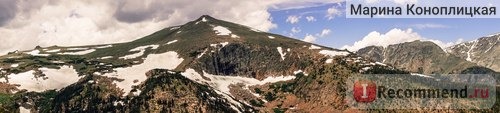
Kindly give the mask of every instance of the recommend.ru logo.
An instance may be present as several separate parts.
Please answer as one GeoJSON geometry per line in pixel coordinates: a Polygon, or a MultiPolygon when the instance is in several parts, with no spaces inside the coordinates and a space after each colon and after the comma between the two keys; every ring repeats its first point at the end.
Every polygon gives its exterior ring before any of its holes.
{"type": "Polygon", "coordinates": [[[490,75],[467,74],[459,75],[422,75],[412,74],[382,75],[358,75],[350,77],[346,82],[347,86],[347,101],[349,106],[358,109],[488,109],[492,107],[496,100],[496,80],[490,75]]]}

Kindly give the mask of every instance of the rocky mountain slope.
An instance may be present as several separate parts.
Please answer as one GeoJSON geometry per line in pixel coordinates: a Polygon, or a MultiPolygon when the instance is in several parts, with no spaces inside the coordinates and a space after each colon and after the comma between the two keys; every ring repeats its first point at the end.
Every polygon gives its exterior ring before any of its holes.
{"type": "MultiPolygon", "coordinates": [[[[350,109],[344,102],[346,91],[345,79],[355,74],[408,74],[409,72],[353,54],[352,52],[325,47],[278,35],[263,32],[241,25],[216,19],[209,16],[204,16],[183,25],[166,28],[140,39],[131,42],[111,44],[67,47],[54,46],[48,47],[37,47],[32,50],[11,52],[7,55],[0,56],[0,112],[143,112],[342,112],[373,111],[350,109]]],[[[499,111],[497,107],[482,111],[499,111]]],[[[394,112],[399,110],[380,110],[394,112]]]]}
{"type": "Polygon", "coordinates": [[[496,35],[492,35],[480,38],[476,40],[467,42],[452,46],[448,48],[447,49],[449,53],[457,56],[468,61],[473,62],[477,64],[494,70],[498,72],[500,72],[500,34],[494,34],[496,35]]]}
{"type": "Polygon", "coordinates": [[[404,43],[391,45],[387,47],[375,46],[371,46],[360,49],[356,53],[366,58],[371,58],[376,61],[392,65],[398,68],[404,69],[411,72],[415,73],[430,74],[436,73],[443,74],[452,74],[467,73],[471,71],[479,71],[494,72],[493,70],[486,68],[461,58],[449,53],[432,42],[426,41],[414,41],[404,43]]]}

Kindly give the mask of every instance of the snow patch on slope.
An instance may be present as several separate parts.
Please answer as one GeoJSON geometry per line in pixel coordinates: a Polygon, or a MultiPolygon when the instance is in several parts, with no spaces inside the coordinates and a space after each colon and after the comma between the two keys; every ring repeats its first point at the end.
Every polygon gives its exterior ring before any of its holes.
{"type": "Polygon", "coordinates": [[[130,50],[128,51],[131,52],[139,51],[140,52],[128,55],[121,57],[119,58],[122,59],[132,59],[142,56],[147,48],[156,49],[160,46],[158,45],[148,45],[144,46],[140,46],[130,50]]]}
{"type": "Polygon", "coordinates": [[[112,56],[104,56],[106,57],[97,58],[100,59],[109,59],[114,57],[112,56]]]}
{"type": "Polygon", "coordinates": [[[326,50],[322,50],[318,53],[325,55],[333,57],[336,56],[344,56],[349,55],[349,52],[342,51],[338,51],[326,50]]]}
{"type": "Polygon", "coordinates": [[[201,21],[203,22],[207,22],[208,21],[204,16],[201,21]]]}
{"type": "Polygon", "coordinates": [[[277,47],[277,49],[279,53],[281,56],[282,60],[286,59],[285,58],[286,53],[283,52],[282,47],[277,47]]]}
{"type": "Polygon", "coordinates": [[[66,50],[74,51],[83,50],[88,50],[88,48],[67,48],[66,50]]]}
{"type": "Polygon", "coordinates": [[[179,29],[181,27],[178,26],[176,26],[169,29],[172,30],[179,29]]]}
{"type": "Polygon", "coordinates": [[[295,75],[301,73],[302,73],[306,76],[308,76],[308,74],[301,70],[298,70],[293,72],[294,74],[295,75]]]}
{"type": "Polygon", "coordinates": [[[332,63],[333,61],[333,59],[328,59],[324,62],[327,63],[332,63]]]}
{"type": "Polygon", "coordinates": [[[491,46],[483,53],[486,53],[492,49],[494,47],[495,47],[498,42],[500,42],[500,36],[496,38],[498,39],[495,41],[493,42],[495,43],[490,43],[491,46]]]}
{"type": "Polygon", "coordinates": [[[226,28],[221,26],[217,26],[212,29],[215,30],[216,34],[219,35],[230,35],[232,32],[226,28]]]}
{"type": "Polygon", "coordinates": [[[495,36],[500,35],[500,33],[496,33],[494,34],[489,35],[486,37],[491,37],[495,36]]]}
{"type": "Polygon", "coordinates": [[[208,50],[209,49],[205,49],[201,54],[197,56],[197,58],[201,58],[208,50]]]}
{"type": "Polygon", "coordinates": [[[32,50],[34,51],[26,52],[24,53],[29,54],[33,56],[48,56],[51,54],[40,54],[40,50],[32,50]]]}
{"type": "Polygon", "coordinates": [[[57,90],[65,87],[78,81],[82,77],[78,75],[78,73],[70,66],[62,66],[61,69],[57,69],[39,68],[39,70],[46,76],[42,77],[35,78],[34,71],[32,70],[27,72],[16,74],[12,74],[8,75],[8,80],[10,84],[19,84],[18,89],[25,89],[29,91],[42,92],[48,90],[56,89],[57,90]]]}
{"type": "Polygon", "coordinates": [[[272,36],[268,36],[269,37],[267,38],[274,39],[276,38],[272,36]]]}
{"type": "Polygon", "coordinates": [[[228,29],[225,27],[219,26],[214,27],[213,29],[217,35],[230,35],[230,37],[235,38],[239,38],[239,36],[234,34],[232,34],[232,32],[228,29]]]}
{"type": "Polygon", "coordinates": [[[320,49],[322,48],[314,45],[312,45],[308,48],[312,50],[313,49],[320,49]]]}
{"type": "Polygon", "coordinates": [[[259,30],[254,28],[250,28],[251,31],[258,32],[263,32],[259,30]]]}
{"type": "Polygon", "coordinates": [[[105,45],[103,46],[95,47],[96,49],[100,49],[112,47],[114,45],[105,45]]]}
{"type": "Polygon", "coordinates": [[[467,52],[467,56],[466,60],[468,61],[472,61],[471,55],[472,57],[471,53],[472,51],[475,47],[478,42],[476,39],[474,42],[473,40],[473,43],[467,52]]]}
{"type": "Polygon", "coordinates": [[[177,42],[179,40],[174,40],[170,41],[166,43],[167,45],[177,42]]]}
{"type": "Polygon", "coordinates": [[[30,109],[25,108],[22,106],[20,106],[19,109],[19,113],[31,113],[30,109]]]}
{"type": "Polygon", "coordinates": [[[276,82],[283,81],[291,80],[295,78],[295,76],[287,76],[269,77],[261,81],[254,78],[250,78],[233,76],[224,76],[212,75],[207,73],[203,71],[203,76],[209,79],[209,80],[204,79],[202,76],[193,69],[189,68],[185,72],[181,73],[182,75],[191,80],[195,81],[199,83],[208,85],[214,88],[217,93],[221,94],[229,101],[234,105],[240,106],[241,108],[241,104],[237,101],[233,99],[230,92],[229,85],[233,84],[237,84],[241,83],[246,85],[243,87],[248,89],[248,86],[258,85],[262,85],[268,83],[272,83],[276,82]]]}
{"type": "Polygon", "coordinates": [[[170,51],[172,52],[168,52],[159,54],[149,54],[145,59],[143,63],[138,65],[134,65],[130,67],[118,68],[114,70],[117,70],[113,73],[108,73],[101,76],[114,77],[125,80],[119,82],[118,81],[114,81],[114,83],[126,93],[122,96],[126,96],[132,89],[132,86],[137,85],[146,80],[147,78],[145,74],[147,71],[158,68],[159,69],[173,69],[177,67],[184,59],[183,58],[179,58],[178,54],[176,52],[170,51]],[[135,80],[139,81],[134,83],[134,79],[135,80]]]}
{"type": "Polygon", "coordinates": [[[231,37],[234,38],[240,38],[238,35],[232,34],[231,33],[231,37]]]}
{"type": "Polygon", "coordinates": [[[210,44],[211,47],[218,47],[216,46],[221,45],[221,48],[224,47],[230,43],[228,42],[222,42],[218,44],[210,44]]]}
{"type": "Polygon", "coordinates": [[[89,49],[87,50],[75,52],[69,52],[59,53],[57,54],[64,55],[83,55],[94,52],[96,50],[94,49],[89,49]]]}

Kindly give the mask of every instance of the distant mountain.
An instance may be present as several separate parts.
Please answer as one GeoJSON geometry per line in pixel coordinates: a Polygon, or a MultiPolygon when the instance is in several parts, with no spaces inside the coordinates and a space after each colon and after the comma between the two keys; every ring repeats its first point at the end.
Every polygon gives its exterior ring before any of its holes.
{"type": "Polygon", "coordinates": [[[447,49],[449,53],[457,56],[468,61],[473,62],[481,66],[487,67],[492,69],[498,72],[500,72],[500,34],[495,34],[497,35],[492,35],[485,37],[480,38],[476,40],[467,42],[452,46],[448,48],[447,49]]]}
{"type": "MultiPolygon", "coordinates": [[[[279,35],[264,32],[241,25],[213,18],[206,15],[183,25],[165,28],[150,35],[131,42],[110,44],[66,47],[53,46],[49,47],[37,47],[33,50],[21,51],[15,51],[0,57],[0,112],[17,112],[21,111],[44,112],[354,112],[366,110],[350,109],[345,103],[346,86],[345,81],[348,77],[358,74],[407,74],[411,72],[366,58],[360,56],[346,50],[335,49],[309,43],[279,35]]],[[[429,51],[433,53],[445,53],[441,50],[430,46],[429,51]]],[[[450,64],[454,65],[475,66],[465,61],[450,64]]],[[[445,67],[441,70],[453,72],[463,69],[445,67]]],[[[378,110],[390,112],[409,112],[406,110],[378,110]]],[[[408,55],[416,55],[408,51],[406,58],[412,58],[408,55]]],[[[400,49],[395,48],[381,51],[394,51],[400,49]]],[[[481,111],[496,111],[498,107],[495,108],[481,111]]],[[[474,73],[483,71],[469,70],[474,73]]],[[[456,111],[454,110],[436,110],[439,111],[456,111]]],[[[444,66],[432,64],[433,67],[444,66]]],[[[420,60],[426,57],[415,57],[420,60]]],[[[428,68],[422,68],[425,73],[428,68]]],[[[428,61],[421,63],[427,65],[428,61]]],[[[391,63],[396,61],[386,60],[391,63]]],[[[441,58],[436,55],[432,57],[441,58]]],[[[447,60],[442,62],[452,62],[447,60]]]]}
{"type": "Polygon", "coordinates": [[[484,70],[490,72],[494,72],[491,70],[474,64],[452,54],[448,54],[448,53],[433,42],[425,41],[415,41],[391,45],[385,48],[380,46],[371,46],[360,49],[356,53],[366,58],[371,58],[376,61],[392,65],[398,68],[404,69],[411,72],[415,73],[430,74],[436,73],[437,74],[453,74],[464,73],[463,71],[467,70],[470,68],[477,70],[484,70]]]}

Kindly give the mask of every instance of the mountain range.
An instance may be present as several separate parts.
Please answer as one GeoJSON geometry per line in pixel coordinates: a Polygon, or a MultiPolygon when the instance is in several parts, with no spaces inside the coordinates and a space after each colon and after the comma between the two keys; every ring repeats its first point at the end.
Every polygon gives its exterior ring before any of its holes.
{"type": "MultiPolygon", "coordinates": [[[[389,64],[394,66],[414,73],[429,74],[460,74],[467,73],[470,71],[478,71],[486,73],[495,73],[496,70],[494,62],[500,60],[498,57],[498,52],[494,50],[490,52],[480,53],[479,52],[475,53],[478,57],[473,61],[466,57],[460,56],[459,52],[455,51],[464,51],[460,49],[460,45],[464,45],[471,42],[468,42],[449,47],[444,49],[440,47],[434,43],[429,41],[421,41],[417,40],[417,41],[401,43],[399,44],[390,45],[386,47],[378,46],[371,46],[360,49],[356,53],[366,58],[370,58],[376,61],[383,63],[389,64]],[[487,64],[483,63],[485,62],[490,62],[487,64]]],[[[490,47],[494,49],[498,48],[498,45],[487,45],[475,46],[478,47],[482,47],[486,46],[490,47]]],[[[497,37],[491,37],[497,39],[497,37]]]]}
{"type": "MultiPolygon", "coordinates": [[[[37,46],[33,50],[15,51],[0,57],[0,112],[167,112],[361,112],[383,111],[388,112],[463,112],[468,110],[362,110],[349,108],[344,100],[346,94],[345,79],[354,74],[400,74],[419,73],[423,74],[440,73],[494,73],[499,68],[494,62],[498,62],[498,39],[481,38],[477,43],[470,42],[444,49],[430,42],[417,41],[382,47],[371,46],[354,52],[326,47],[275,34],[263,32],[249,27],[217,19],[206,15],[183,25],[165,28],[150,35],[130,42],[98,45],[63,47],[58,46],[42,47],[37,46]],[[490,47],[490,51],[480,51],[490,47]]],[[[500,106],[496,103],[494,108],[480,111],[486,112],[499,111],[500,106]]]]}

